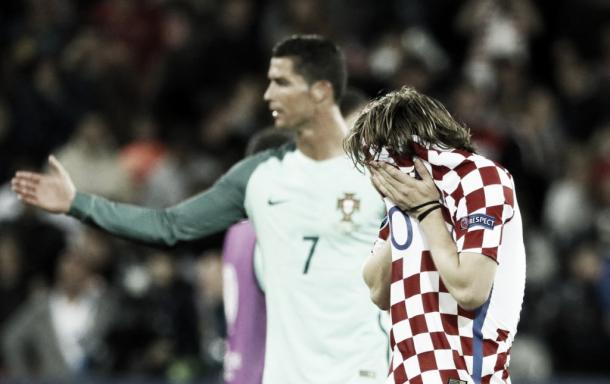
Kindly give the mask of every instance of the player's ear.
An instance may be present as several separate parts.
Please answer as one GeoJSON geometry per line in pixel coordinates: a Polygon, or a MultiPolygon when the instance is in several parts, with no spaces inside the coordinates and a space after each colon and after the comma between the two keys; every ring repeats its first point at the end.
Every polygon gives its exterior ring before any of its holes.
{"type": "Polygon", "coordinates": [[[327,81],[317,81],[312,84],[310,91],[314,100],[319,103],[320,103],[331,98],[333,94],[332,85],[327,81]]]}

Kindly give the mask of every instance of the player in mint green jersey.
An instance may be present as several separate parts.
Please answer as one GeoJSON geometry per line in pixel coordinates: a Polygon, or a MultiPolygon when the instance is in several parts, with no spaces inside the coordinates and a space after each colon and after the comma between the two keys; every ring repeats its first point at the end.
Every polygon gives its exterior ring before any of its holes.
{"type": "Polygon", "coordinates": [[[334,44],[320,36],[294,36],[279,43],[274,49],[268,73],[269,85],[264,95],[278,128],[296,132],[296,144],[260,153],[238,163],[210,189],[170,208],[158,210],[111,202],[99,197],[78,192],[62,166],[51,156],[51,174],[18,172],[11,184],[21,200],[52,212],[66,213],[117,235],[146,242],[170,244],[195,239],[217,232],[246,217],[253,223],[260,251],[260,270],[267,301],[267,335],[263,383],[334,384],[381,383],[387,374],[387,339],[379,322],[379,311],[368,299],[368,291],[361,277],[361,267],[373,241],[377,236],[377,227],[385,210],[383,203],[366,176],[358,172],[343,151],[342,142],[348,129],[337,105],[345,88],[346,74],[343,56],[334,44]]]}

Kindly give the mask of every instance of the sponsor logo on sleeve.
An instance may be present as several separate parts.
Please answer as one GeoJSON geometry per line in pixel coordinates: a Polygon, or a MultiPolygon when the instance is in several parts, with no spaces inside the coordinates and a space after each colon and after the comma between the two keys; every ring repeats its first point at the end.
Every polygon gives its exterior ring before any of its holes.
{"type": "Polygon", "coordinates": [[[495,217],[485,214],[472,214],[472,215],[462,218],[459,222],[460,227],[463,231],[476,226],[482,227],[488,229],[493,229],[495,225],[495,217]]]}

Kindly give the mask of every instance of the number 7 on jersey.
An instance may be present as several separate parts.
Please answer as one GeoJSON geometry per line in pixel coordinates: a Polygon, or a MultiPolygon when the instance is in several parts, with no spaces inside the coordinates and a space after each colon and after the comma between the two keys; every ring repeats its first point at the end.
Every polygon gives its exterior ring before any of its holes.
{"type": "Polygon", "coordinates": [[[303,239],[305,241],[311,241],[311,247],[303,269],[303,274],[307,274],[312,257],[315,251],[315,249],[319,239],[319,236],[304,236],[303,239]]]}

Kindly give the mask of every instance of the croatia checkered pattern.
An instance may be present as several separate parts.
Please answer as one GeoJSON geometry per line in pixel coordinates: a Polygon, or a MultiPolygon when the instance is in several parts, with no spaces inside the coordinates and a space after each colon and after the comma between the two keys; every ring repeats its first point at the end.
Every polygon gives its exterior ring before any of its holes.
{"type": "MultiPolygon", "coordinates": [[[[451,378],[468,383],[510,383],[508,365],[510,348],[516,331],[523,295],[525,276],[525,255],[523,247],[520,216],[515,198],[512,178],[508,172],[493,162],[478,155],[459,150],[427,149],[416,143],[416,155],[424,161],[442,195],[444,218],[460,252],[480,253],[499,263],[490,299],[474,312],[461,309],[445,287],[436,269],[417,222],[387,199],[389,230],[382,226],[379,237],[392,243],[391,315],[392,327],[390,335],[392,360],[387,383],[406,383],[447,384],[451,378]]],[[[412,176],[417,177],[411,159],[400,158],[383,151],[379,159],[393,164],[412,176]]]]}

